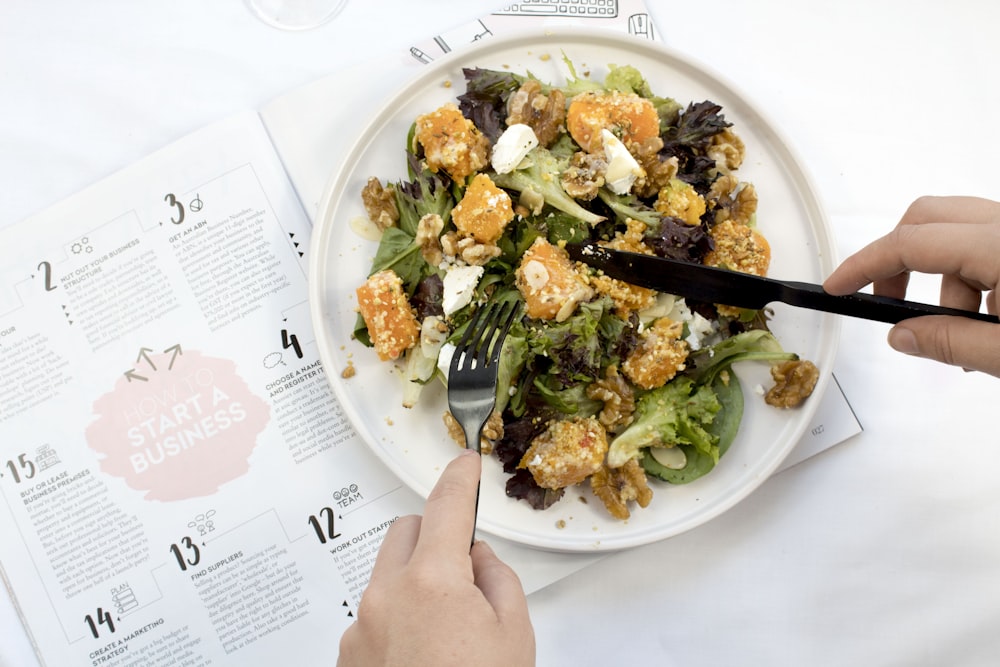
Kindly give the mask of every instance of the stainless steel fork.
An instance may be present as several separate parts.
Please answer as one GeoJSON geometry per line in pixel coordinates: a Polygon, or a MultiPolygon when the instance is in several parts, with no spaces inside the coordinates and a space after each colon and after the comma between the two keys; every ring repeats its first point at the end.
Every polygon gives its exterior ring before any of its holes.
{"type": "MultiPolygon", "coordinates": [[[[464,431],[467,448],[474,448],[478,453],[481,449],[482,431],[495,406],[497,389],[499,360],[504,340],[512,324],[520,311],[520,304],[516,300],[502,303],[492,303],[478,310],[468,324],[456,347],[450,363],[447,386],[449,409],[464,431]]],[[[477,514],[478,510],[478,495],[477,491],[477,514]]]]}

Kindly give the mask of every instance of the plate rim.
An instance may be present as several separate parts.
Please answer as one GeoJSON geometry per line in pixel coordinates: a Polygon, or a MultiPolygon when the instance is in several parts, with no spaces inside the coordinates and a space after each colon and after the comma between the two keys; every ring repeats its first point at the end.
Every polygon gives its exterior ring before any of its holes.
{"type": "MultiPolygon", "coordinates": [[[[358,134],[329,177],[317,207],[317,215],[310,235],[308,257],[308,297],[311,320],[321,362],[330,372],[325,373],[329,385],[342,409],[365,446],[410,489],[425,500],[430,489],[368,437],[362,421],[349,398],[347,387],[341,382],[329,349],[328,332],[324,326],[327,316],[324,286],[317,280],[328,244],[318,242],[329,235],[333,226],[327,215],[339,199],[356,160],[365,145],[374,140],[373,131],[395,115],[392,102],[409,98],[454,68],[458,63],[470,62],[479,55],[519,48],[559,49],[567,41],[588,42],[607,48],[665,57],[724,89],[759,121],[789,162],[796,168],[793,177],[800,194],[808,194],[801,203],[811,212],[809,228],[817,244],[815,254],[821,265],[835,263],[835,245],[829,219],[811,175],[795,149],[767,114],[735,84],[712,68],[664,44],[634,37],[604,28],[550,27],[497,36],[438,58],[380,99],[374,108],[379,110],[366,123],[357,125],[358,134]]],[[[801,407],[800,424],[780,453],[755,470],[756,476],[709,510],[663,531],[647,530],[632,536],[599,536],[591,540],[537,539],[527,541],[515,531],[497,525],[487,517],[480,515],[478,526],[483,532],[529,547],[558,552],[612,552],[644,545],[684,533],[717,517],[741,502],[763,484],[780,466],[802,438],[831,382],[841,334],[841,319],[824,312],[820,320],[821,335],[828,340],[816,361],[822,371],[811,401],[801,407]]]]}

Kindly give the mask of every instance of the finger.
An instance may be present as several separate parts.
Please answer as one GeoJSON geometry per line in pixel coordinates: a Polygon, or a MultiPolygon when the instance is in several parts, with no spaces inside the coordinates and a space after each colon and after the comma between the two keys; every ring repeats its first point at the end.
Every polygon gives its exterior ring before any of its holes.
{"type": "Polygon", "coordinates": [[[905,353],[930,359],[972,370],[979,370],[1000,377],[1000,325],[960,317],[928,316],[903,321],[889,331],[889,343],[893,348],[905,353]]]}
{"type": "Polygon", "coordinates": [[[465,449],[448,464],[426,501],[420,533],[414,554],[414,558],[430,555],[436,559],[446,556],[468,557],[474,528],[476,503],[481,472],[481,456],[474,450],[465,449]]]}
{"type": "Polygon", "coordinates": [[[940,295],[940,302],[942,306],[972,311],[979,311],[983,298],[983,290],[969,284],[963,280],[954,276],[942,276],[940,295]]]}
{"type": "Polygon", "coordinates": [[[957,196],[937,197],[928,196],[919,198],[912,203],[902,217],[899,224],[954,223],[982,224],[1000,222],[1000,203],[976,197],[957,196]]]}
{"type": "MultiPolygon", "coordinates": [[[[960,223],[977,225],[1000,222],[1000,203],[979,197],[921,197],[910,205],[899,222],[900,225],[920,225],[932,223],[960,223]]],[[[875,293],[902,299],[906,294],[906,288],[909,282],[909,273],[903,273],[894,277],[878,281],[875,286],[875,293]]],[[[946,287],[942,285],[942,305],[950,305],[945,296],[946,287]]],[[[968,304],[968,298],[962,300],[968,304]]],[[[955,308],[962,307],[956,303],[955,308]]],[[[971,307],[975,310],[979,305],[971,307]]]]}
{"type": "Polygon", "coordinates": [[[481,590],[484,596],[496,612],[499,620],[504,624],[530,624],[527,601],[520,580],[517,575],[507,564],[500,560],[485,542],[477,541],[472,547],[471,556],[476,586],[481,590]]]}
{"type": "Polygon", "coordinates": [[[342,635],[339,644],[337,667],[351,667],[351,665],[356,664],[352,657],[356,655],[356,651],[363,645],[363,640],[359,637],[360,630],[356,623],[348,627],[342,635]]]}
{"type": "Polygon", "coordinates": [[[413,514],[396,519],[389,528],[379,548],[377,558],[370,577],[369,586],[385,573],[398,570],[408,563],[413,553],[421,528],[422,518],[413,514]]]}
{"type": "Polygon", "coordinates": [[[894,279],[910,270],[933,274],[950,274],[960,276],[971,285],[984,289],[996,286],[1000,272],[1000,259],[996,250],[1000,245],[1000,225],[987,226],[964,224],[927,223],[920,225],[901,225],[845,260],[825,281],[824,288],[835,295],[855,292],[866,284],[894,279]]]}
{"type": "Polygon", "coordinates": [[[902,299],[906,295],[910,280],[910,271],[905,271],[894,276],[874,281],[873,288],[873,292],[877,294],[902,299]]]}

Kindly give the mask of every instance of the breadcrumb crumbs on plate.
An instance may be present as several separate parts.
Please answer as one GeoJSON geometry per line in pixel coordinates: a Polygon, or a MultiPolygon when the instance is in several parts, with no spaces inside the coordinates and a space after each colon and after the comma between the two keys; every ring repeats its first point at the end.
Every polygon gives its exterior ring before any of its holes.
{"type": "Polygon", "coordinates": [[[567,525],[565,520],[561,519],[556,522],[556,528],[559,529],[564,529],[567,525]]]}
{"type": "Polygon", "coordinates": [[[389,426],[393,426],[394,424],[393,420],[390,417],[386,417],[385,419],[385,423],[389,426]]]}
{"type": "Polygon", "coordinates": [[[353,363],[349,361],[346,367],[342,371],[340,376],[344,379],[348,379],[354,377],[356,374],[356,368],[353,363]]]}
{"type": "Polygon", "coordinates": [[[552,56],[548,53],[544,53],[539,56],[540,61],[546,62],[550,60],[552,56]]]}

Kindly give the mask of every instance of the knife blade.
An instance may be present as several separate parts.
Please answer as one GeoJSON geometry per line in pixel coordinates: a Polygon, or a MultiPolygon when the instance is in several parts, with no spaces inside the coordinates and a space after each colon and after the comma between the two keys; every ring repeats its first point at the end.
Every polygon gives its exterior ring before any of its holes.
{"type": "Polygon", "coordinates": [[[994,315],[863,293],[841,296],[828,294],[819,284],[779,280],[657,256],[612,249],[592,243],[566,244],[570,257],[602,271],[608,276],[636,285],[694,300],[749,309],[760,309],[771,303],[779,302],[798,307],[895,324],[905,319],[927,315],[959,316],[995,323],[1000,322],[994,315]]]}

